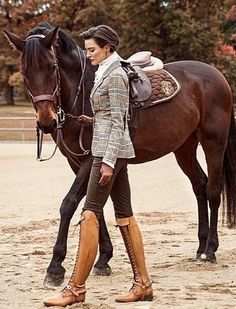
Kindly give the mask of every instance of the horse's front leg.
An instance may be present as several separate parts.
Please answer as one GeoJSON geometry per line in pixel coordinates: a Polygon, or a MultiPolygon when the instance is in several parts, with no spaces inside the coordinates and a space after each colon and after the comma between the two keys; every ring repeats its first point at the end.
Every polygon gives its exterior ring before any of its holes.
{"type": "Polygon", "coordinates": [[[53,286],[57,286],[63,283],[64,279],[65,272],[65,268],[61,265],[65,258],[67,250],[67,241],[70,221],[74,214],[76,210],[81,199],[85,196],[92,162],[92,158],[89,157],[83,161],[75,179],[68,193],[63,200],[60,209],[60,218],[61,216],[57,239],[53,249],[53,254],[52,259],[47,269],[47,274],[44,281],[44,284],[48,284],[53,286]]]}
{"type": "MultiPolygon", "coordinates": [[[[65,258],[67,250],[67,241],[70,221],[73,215],[77,208],[79,203],[86,193],[89,175],[90,172],[92,159],[90,158],[83,162],[78,173],[74,182],[69,192],[63,200],[60,210],[61,219],[60,222],[57,240],[53,250],[53,256],[51,261],[47,270],[47,274],[43,283],[54,286],[57,286],[63,283],[64,279],[65,272],[65,268],[61,265],[65,258]]],[[[113,249],[112,245],[106,225],[105,221],[103,216],[101,216],[99,236],[99,252],[100,254],[97,262],[95,265],[95,274],[100,275],[111,275],[111,269],[108,263],[113,255],[113,249]]]]}

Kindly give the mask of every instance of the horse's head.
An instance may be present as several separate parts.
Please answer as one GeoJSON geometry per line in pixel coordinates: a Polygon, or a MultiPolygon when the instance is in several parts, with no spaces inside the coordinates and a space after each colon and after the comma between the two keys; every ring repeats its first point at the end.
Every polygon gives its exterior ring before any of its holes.
{"type": "Polygon", "coordinates": [[[25,40],[23,40],[14,34],[4,31],[5,34],[11,45],[21,53],[21,71],[23,75],[26,89],[33,103],[33,105],[36,111],[38,127],[45,133],[52,133],[56,130],[57,124],[57,116],[56,114],[59,103],[59,97],[58,97],[60,85],[60,79],[58,65],[55,53],[53,46],[57,39],[58,27],[50,30],[50,29],[43,27],[34,29],[30,32],[25,40]]]}

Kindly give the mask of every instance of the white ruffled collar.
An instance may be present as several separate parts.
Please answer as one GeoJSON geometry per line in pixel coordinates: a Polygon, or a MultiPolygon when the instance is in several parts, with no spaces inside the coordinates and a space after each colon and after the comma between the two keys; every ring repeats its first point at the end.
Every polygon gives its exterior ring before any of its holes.
{"type": "Polygon", "coordinates": [[[115,61],[119,60],[120,62],[121,58],[117,52],[113,52],[109,57],[105,59],[100,63],[98,68],[96,72],[95,73],[95,77],[94,82],[95,84],[102,78],[103,74],[111,64],[112,65],[115,61]]]}

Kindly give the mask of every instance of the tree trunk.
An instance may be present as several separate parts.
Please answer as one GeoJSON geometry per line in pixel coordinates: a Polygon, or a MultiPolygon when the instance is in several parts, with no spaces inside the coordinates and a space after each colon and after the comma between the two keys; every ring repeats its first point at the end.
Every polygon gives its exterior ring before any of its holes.
{"type": "Polygon", "coordinates": [[[3,96],[5,100],[6,104],[11,105],[15,105],[14,102],[14,96],[13,91],[14,87],[13,86],[9,86],[8,84],[4,87],[3,92],[3,96]]]}
{"type": "Polygon", "coordinates": [[[5,76],[5,81],[3,89],[3,97],[5,100],[6,104],[10,105],[14,105],[14,87],[9,85],[9,83],[8,82],[10,77],[13,72],[14,67],[12,66],[14,65],[5,65],[3,70],[4,78],[5,76]]]}

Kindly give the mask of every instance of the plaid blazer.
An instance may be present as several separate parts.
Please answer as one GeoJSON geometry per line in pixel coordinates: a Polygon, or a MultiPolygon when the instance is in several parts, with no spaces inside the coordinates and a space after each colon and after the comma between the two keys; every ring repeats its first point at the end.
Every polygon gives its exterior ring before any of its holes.
{"type": "Polygon", "coordinates": [[[103,157],[102,161],[114,168],[117,158],[131,158],[135,157],[134,150],[130,137],[127,120],[128,116],[129,100],[129,89],[128,78],[121,66],[120,62],[117,60],[110,65],[103,74],[101,79],[94,85],[90,96],[91,104],[94,115],[93,135],[92,144],[92,154],[96,157],[103,157]]]}

